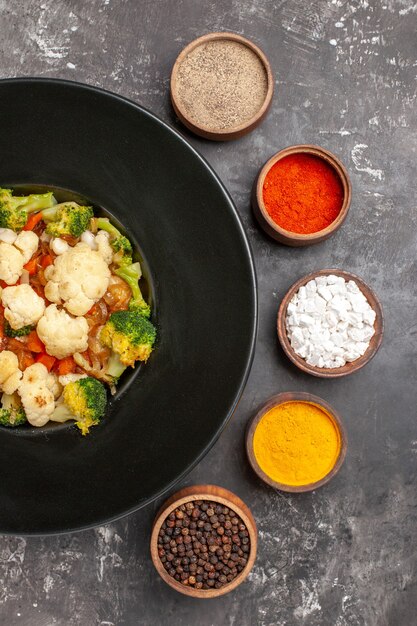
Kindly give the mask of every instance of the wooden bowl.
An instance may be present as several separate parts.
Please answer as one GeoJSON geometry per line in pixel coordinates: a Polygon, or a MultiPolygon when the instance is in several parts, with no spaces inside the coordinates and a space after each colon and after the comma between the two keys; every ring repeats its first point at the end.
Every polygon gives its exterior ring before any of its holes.
{"type": "Polygon", "coordinates": [[[155,567],[162,579],[175,590],[186,595],[198,598],[211,598],[223,595],[235,589],[246,579],[256,559],[257,545],[257,530],[255,521],[248,507],[240,498],[225,488],[213,485],[196,485],[182,489],[171,496],[163,505],[158,512],[154,521],[150,543],[151,556],[155,567]],[[246,566],[234,580],[219,589],[211,589],[207,590],[197,589],[183,585],[168,574],[160,560],[158,553],[158,537],[162,524],[171,512],[183,504],[196,500],[209,500],[217,502],[232,509],[244,522],[248,530],[250,541],[250,550],[246,566]]]}
{"type": "Polygon", "coordinates": [[[278,152],[269,159],[261,169],[254,183],[252,190],[252,207],[256,218],[260,225],[267,234],[277,241],[288,246],[299,247],[318,243],[330,237],[334,232],[338,230],[346,218],[351,203],[351,182],[346,168],[337,157],[327,150],[315,145],[308,144],[288,147],[278,152]],[[342,206],[336,219],[326,228],[311,234],[300,234],[285,230],[275,223],[269,215],[266,209],[263,198],[263,188],[266,175],[276,162],[291,154],[310,154],[321,158],[331,166],[339,177],[343,187],[344,195],[342,206]]]}
{"type": "Polygon", "coordinates": [[[271,67],[267,58],[260,48],[247,39],[237,34],[226,32],[213,32],[205,35],[194,40],[184,48],[177,58],[172,70],[170,84],[172,105],[176,114],[182,123],[190,130],[196,134],[204,138],[216,141],[225,141],[239,138],[248,133],[261,123],[266,115],[271,104],[274,88],[274,82],[271,67]],[[261,107],[253,117],[242,124],[231,128],[211,128],[197,123],[195,119],[190,117],[184,109],[179,98],[178,85],[178,71],[181,64],[189,53],[197,47],[201,45],[216,40],[225,40],[237,42],[244,45],[257,55],[261,62],[265,70],[267,79],[267,91],[264,102],[261,107]]]}
{"type": "Polygon", "coordinates": [[[347,435],[340,417],[332,407],[327,402],[316,396],[305,392],[284,392],[271,397],[261,408],[255,416],[249,421],[246,433],[246,450],[249,461],[256,474],[267,484],[279,490],[294,493],[298,493],[312,491],[322,486],[327,483],[337,474],[345,459],[347,448],[347,435]],[[308,402],[318,406],[323,409],[332,419],[339,432],[341,445],[339,455],[335,464],[328,474],[320,480],[309,484],[298,486],[289,485],[275,481],[264,472],[259,465],[254,454],[253,443],[254,434],[257,426],[262,418],[272,407],[292,401],[297,401],[308,402]]]}
{"type": "Polygon", "coordinates": [[[292,285],[285,295],[278,310],[277,325],[278,339],[285,353],[292,362],[301,370],[315,376],[325,378],[336,378],[348,375],[360,369],[374,357],[380,346],[382,341],[384,329],[384,320],[383,311],[379,299],[369,286],[359,277],[349,272],[337,269],[324,269],[322,270],[313,272],[302,278],[292,285]],[[368,302],[377,315],[374,323],[375,333],[371,339],[368,348],[364,354],[356,360],[338,368],[333,369],[316,367],[308,364],[303,358],[296,354],[291,345],[287,334],[286,325],[287,306],[291,299],[301,286],[305,284],[312,279],[321,276],[331,274],[343,277],[346,281],[353,280],[358,286],[368,301],[368,302]]]}

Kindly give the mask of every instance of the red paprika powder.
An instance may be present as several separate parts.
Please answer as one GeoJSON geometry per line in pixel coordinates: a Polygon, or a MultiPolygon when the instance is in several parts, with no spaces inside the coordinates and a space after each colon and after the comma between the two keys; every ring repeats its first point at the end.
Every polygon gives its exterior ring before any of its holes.
{"type": "Polygon", "coordinates": [[[336,219],[342,207],[344,195],[342,182],[333,167],[323,159],[314,155],[302,153],[287,155],[276,162],[270,169],[265,178],[263,186],[263,199],[266,210],[274,222],[282,228],[288,231],[300,234],[311,234],[323,230],[336,219]]]}

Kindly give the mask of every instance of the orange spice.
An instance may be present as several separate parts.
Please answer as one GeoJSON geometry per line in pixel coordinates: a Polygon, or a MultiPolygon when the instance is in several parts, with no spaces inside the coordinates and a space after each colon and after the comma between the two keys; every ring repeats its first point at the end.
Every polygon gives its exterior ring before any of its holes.
{"type": "Polygon", "coordinates": [[[282,484],[297,486],[314,483],[324,478],[335,466],[341,450],[341,438],[339,430],[332,417],[321,407],[310,402],[298,401],[290,401],[272,407],[261,419],[256,428],[253,438],[253,447],[256,460],[262,471],[275,481],[282,484]]]}
{"type": "Polygon", "coordinates": [[[334,168],[323,159],[316,155],[304,154],[291,154],[277,161],[268,172],[265,178],[263,186],[263,198],[266,210],[273,221],[284,230],[300,234],[311,234],[322,230],[329,226],[338,216],[342,207],[344,195],[342,182],[334,168]]]}

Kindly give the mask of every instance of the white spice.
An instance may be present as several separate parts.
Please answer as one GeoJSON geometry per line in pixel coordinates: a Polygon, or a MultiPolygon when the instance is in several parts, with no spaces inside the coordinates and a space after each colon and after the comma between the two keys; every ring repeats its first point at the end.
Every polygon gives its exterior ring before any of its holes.
{"type": "Polygon", "coordinates": [[[354,361],[365,353],[375,332],[374,325],[376,314],[354,280],[347,281],[342,277],[330,275],[316,277],[300,288],[290,301],[287,308],[286,327],[289,340],[296,354],[302,357],[310,365],[322,368],[337,368],[354,361]]]}

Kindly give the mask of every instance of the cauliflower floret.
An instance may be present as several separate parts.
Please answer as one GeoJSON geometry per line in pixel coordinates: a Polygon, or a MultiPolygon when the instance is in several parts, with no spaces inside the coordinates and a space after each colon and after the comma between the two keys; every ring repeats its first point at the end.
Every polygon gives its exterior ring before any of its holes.
{"type": "Polygon", "coordinates": [[[27,284],[21,284],[21,285],[4,288],[1,294],[1,299],[2,303],[5,308],[4,315],[12,328],[16,330],[26,326],[30,326],[36,324],[43,315],[45,308],[44,300],[38,296],[31,286],[27,284]]]}
{"type": "Polygon", "coordinates": [[[22,273],[24,264],[24,260],[22,255],[14,245],[2,242],[0,242],[0,279],[4,281],[9,285],[14,285],[20,277],[22,273]]]}
{"type": "Polygon", "coordinates": [[[18,387],[22,377],[22,373],[18,365],[18,358],[12,351],[5,350],[0,353],[0,390],[8,395],[12,395],[18,387]]]}
{"type": "Polygon", "coordinates": [[[55,401],[54,392],[56,385],[56,380],[54,376],[48,373],[47,367],[40,363],[35,363],[24,370],[22,381],[19,387],[18,391],[28,420],[31,425],[39,427],[47,423],[55,407],[55,401]]]}
{"type": "Polygon", "coordinates": [[[45,276],[48,282],[45,287],[45,296],[52,302],[59,303],[63,302],[64,307],[71,313],[78,316],[85,315],[92,306],[103,296],[107,289],[110,276],[110,270],[99,252],[91,250],[87,244],[80,242],[55,259],[54,265],[49,266],[45,272],[45,276]]]}
{"type": "Polygon", "coordinates": [[[44,314],[39,321],[37,325],[37,332],[39,337],[44,344],[47,353],[59,359],[64,358],[76,352],[82,352],[86,350],[88,346],[88,332],[89,328],[86,319],[82,317],[73,318],[63,310],[58,310],[54,303],[46,308],[44,314]]]}
{"type": "Polygon", "coordinates": [[[18,280],[22,274],[24,264],[28,262],[38,247],[39,239],[37,235],[31,231],[22,231],[15,239],[14,244],[0,241],[0,279],[5,281],[9,285],[14,285],[18,280]]]}
{"type": "MultiPolygon", "coordinates": [[[[44,293],[46,298],[51,302],[56,303],[61,303],[60,292],[59,287],[59,283],[50,281],[46,285],[44,289],[44,293]]],[[[44,271],[45,280],[49,280],[49,276],[53,274],[54,270],[54,266],[50,264],[44,271]]]]}
{"type": "Polygon", "coordinates": [[[87,375],[85,374],[70,373],[65,375],[59,376],[59,383],[64,387],[71,382],[75,382],[81,379],[86,378],[87,378],[87,375]]]}
{"type": "MultiPolygon", "coordinates": [[[[22,383],[25,381],[25,375],[28,369],[30,370],[26,380],[31,383],[39,383],[45,380],[45,372],[44,374],[45,366],[40,363],[35,363],[35,364],[26,369],[24,373],[22,383]]],[[[61,395],[62,391],[62,386],[59,382],[58,376],[52,372],[48,372],[47,369],[48,377],[46,378],[47,384],[48,389],[53,393],[55,399],[61,395]]]]}
{"type": "Polygon", "coordinates": [[[38,248],[39,242],[39,238],[34,232],[30,231],[21,231],[18,235],[13,245],[20,251],[22,255],[24,260],[24,264],[28,262],[38,248]]]}
{"type": "Polygon", "coordinates": [[[109,242],[109,233],[103,230],[100,230],[95,237],[95,242],[97,246],[98,251],[107,264],[110,265],[113,259],[113,250],[109,242]]]}

